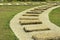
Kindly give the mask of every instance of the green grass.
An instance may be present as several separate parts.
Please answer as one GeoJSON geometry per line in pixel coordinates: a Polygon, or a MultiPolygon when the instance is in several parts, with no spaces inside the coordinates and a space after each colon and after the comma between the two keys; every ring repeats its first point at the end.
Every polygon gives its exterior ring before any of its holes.
{"type": "Polygon", "coordinates": [[[55,24],[60,27],[60,7],[58,8],[57,8],[53,10],[52,11],[51,13],[50,11],[49,17],[51,22],[55,24]]]}
{"type": "Polygon", "coordinates": [[[18,40],[18,39],[10,28],[9,24],[10,20],[14,17],[13,16],[22,11],[29,8],[34,7],[35,6],[0,6],[0,40],[18,40]]]}

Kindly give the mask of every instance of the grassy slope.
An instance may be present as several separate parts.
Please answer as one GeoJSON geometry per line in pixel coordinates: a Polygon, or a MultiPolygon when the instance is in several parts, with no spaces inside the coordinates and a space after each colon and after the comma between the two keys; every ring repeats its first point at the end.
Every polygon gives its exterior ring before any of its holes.
{"type": "Polygon", "coordinates": [[[33,7],[34,6],[0,6],[0,40],[18,40],[18,39],[12,31],[9,26],[9,22],[15,14],[16,14],[26,9],[33,7]]]}
{"type": "Polygon", "coordinates": [[[49,14],[50,21],[59,26],[60,26],[60,7],[55,9],[49,14]]]}

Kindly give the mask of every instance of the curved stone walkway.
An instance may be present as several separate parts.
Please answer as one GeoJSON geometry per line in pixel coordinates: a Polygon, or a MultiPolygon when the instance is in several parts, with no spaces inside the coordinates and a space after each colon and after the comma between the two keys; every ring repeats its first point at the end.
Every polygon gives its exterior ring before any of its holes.
{"type": "MultiPolygon", "coordinates": [[[[34,9],[35,8],[39,8],[37,7],[36,7],[29,9],[17,14],[17,15],[14,16],[10,22],[10,26],[13,31],[19,40],[35,40],[31,38],[33,34],[45,32],[52,32],[50,31],[55,32],[53,31],[58,32],[60,33],[60,28],[54,24],[50,22],[49,17],[50,16],[48,16],[51,11],[56,8],[60,7],[60,6],[57,6],[50,8],[43,12],[41,12],[43,13],[39,15],[39,20],[43,22],[42,26],[43,24],[45,28],[45,24],[50,30],[45,31],[41,31],[35,32],[37,31],[31,32],[29,33],[24,31],[23,28],[23,26],[18,22],[20,21],[19,18],[24,14],[27,12],[29,12],[29,11],[34,9]]],[[[41,7],[40,5],[39,7],[41,7]]],[[[40,26],[39,24],[38,26],[40,26]]],[[[45,5],[44,4],[44,6],[45,6],[45,5]]],[[[34,26],[34,25],[33,24],[33,26],[34,26]]]]}

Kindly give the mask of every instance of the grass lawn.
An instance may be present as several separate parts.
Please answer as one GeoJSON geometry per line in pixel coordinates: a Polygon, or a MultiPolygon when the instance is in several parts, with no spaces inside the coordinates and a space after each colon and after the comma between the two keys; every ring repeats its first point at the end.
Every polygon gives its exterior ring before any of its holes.
{"type": "Polygon", "coordinates": [[[0,6],[0,40],[18,40],[18,39],[10,28],[9,23],[11,19],[12,19],[14,15],[24,10],[35,6],[0,6]]]}
{"type": "Polygon", "coordinates": [[[51,22],[52,22],[58,26],[60,27],[60,7],[55,9],[51,12],[50,11],[49,17],[51,22]]]}

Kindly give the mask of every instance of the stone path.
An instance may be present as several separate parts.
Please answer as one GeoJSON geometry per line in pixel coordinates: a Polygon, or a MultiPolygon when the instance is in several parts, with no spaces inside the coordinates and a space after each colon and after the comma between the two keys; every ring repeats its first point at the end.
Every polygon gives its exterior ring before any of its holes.
{"type": "MultiPolygon", "coordinates": [[[[44,5],[42,6],[36,7],[29,9],[26,10],[20,13],[19,13],[13,17],[11,21],[10,22],[10,26],[13,31],[15,34],[19,39],[20,40],[34,40],[32,37],[33,36],[35,38],[35,36],[32,35],[34,35],[41,33],[50,33],[48,32],[53,33],[60,33],[60,28],[54,24],[50,22],[49,17],[50,16],[48,16],[50,12],[54,9],[58,7],[60,7],[60,6],[48,6],[48,8],[46,8],[46,7],[41,9],[41,7],[46,6],[48,5],[44,5]],[[38,12],[37,13],[37,11],[38,11],[38,12]]],[[[37,37],[36,39],[37,40],[37,37]]],[[[39,40],[39,37],[38,39],[39,40]]],[[[41,40],[42,40],[42,39],[41,38],[41,40]]]]}
{"type": "Polygon", "coordinates": [[[0,5],[19,5],[23,6],[21,5],[26,6],[27,6],[31,5],[29,6],[34,5],[32,6],[36,5],[39,6],[37,5],[41,5],[44,4],[42,5],[51,4],[56,4],[60,5],[60,3],[59,2],[53,3],[55,2],[51,3],[53,2],[49,3],[45,2],[12,2],[10,3],[0,3],[0,5]]]}
{"type": "Polygon", "coordinates": [[[12,2],[14,3],[0,3],[0,5],[21,5],[25,6],[34,5],[40,5],[40,1],[39,3],[33,3],[29,2],[31,3],[27,2],[18,2],[20,3],[16,2],[12,2]]]}

